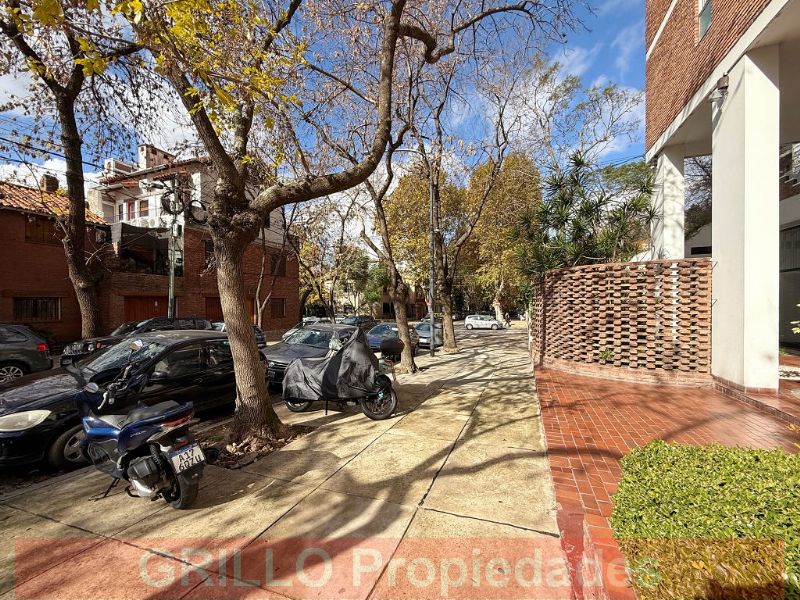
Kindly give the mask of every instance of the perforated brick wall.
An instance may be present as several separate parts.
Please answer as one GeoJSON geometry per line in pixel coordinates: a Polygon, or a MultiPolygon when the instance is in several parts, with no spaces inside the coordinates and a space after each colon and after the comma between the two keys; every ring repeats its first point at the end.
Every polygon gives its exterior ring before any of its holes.
{"type": "Polygon", "coordinates": [[[532,353],[535,365],[564,369],[575,373],[641,381],[683,384],[710,382],[711,284],[711,263],[709,258],[690,259],[594,265],[551,271],[534,281],[535,293],[531,317],[532,353]]]}

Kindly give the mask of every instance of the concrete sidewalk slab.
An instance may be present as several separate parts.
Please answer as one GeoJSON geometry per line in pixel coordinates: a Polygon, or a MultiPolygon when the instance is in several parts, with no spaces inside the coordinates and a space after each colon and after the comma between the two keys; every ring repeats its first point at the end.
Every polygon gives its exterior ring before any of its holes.
{"type": "Polygon", "coordinates": [[[322,488],[358,496],[379,499],[394,503],[415,506],[420,502],[429,489],[435,475],[443,463],[453,443],[445,440],[415,436],[385,435],[375,441],[333,476],[322,484],[322,488]]]}

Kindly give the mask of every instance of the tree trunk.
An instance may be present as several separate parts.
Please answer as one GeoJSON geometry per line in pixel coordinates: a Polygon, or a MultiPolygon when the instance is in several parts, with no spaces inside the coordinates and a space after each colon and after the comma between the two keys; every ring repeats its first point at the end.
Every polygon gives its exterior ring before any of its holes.
{"type": "Polygon", "coordinates": [[[414,373],[418,370],[414,358],[414,347],[411,342],[408,319],[407,308],[407,302],[410,295],[410,290],[397,269],[393,265],[389,265],[389,271],[390,279],[389,294],[392,301],[395,314],[395,321],[398,328],[399,337],[404,346],[401,356],[401,367],[405,372],[414,373]]]}
{"type": "Polygon", "coordinates": [[[454,353],[459,351],[456,340],[452,315],[452,282],[445,257],[445,247],[440,235],[436,235],[436,242],[437,300],[443,316],[443,351],[450,353],[454,353]]]}
{"type": "Polygon", "coordinates": [[[272,407],[259,351],[257,347],[252,326],[252,318],[247,309],[246,292],[241,266],[246,243],[231,241],[231,237],[218,235],[213,230],[218,284],[223,315],[233,358],[237,388],[236,409],[230,430],[231,441],[239,442],[251,436],[274,438],[283,437],[286,429],[272,407]]]}
{"type": "Polygon", "coordinates": [[[299,308],[299,320],[302,321],[302,318],[305,312],[305,308],[309,297],[313,290],[307,286],[302,289],[300,293],[299,308]]]}
{"type": "Polygon", "coordinates": [[[62,240],[70,279],[75,291],[81,316],[81,334],[84,339],[100,336],[100,312],[97,291],[97,283],[86,261],[85,243],[86,235],[86,215],[82,150],[82,139],[78,129],[74,114],[74,100],[65,96],[57,99],[57,107],[61,129],[61,138],[64,149],[69,210],[63,225],[64,236],[62,240]]]}
{"type": "Polygon", "coordinates": [[[501,279],[495,293],[494,298],[494,303],[495,315],[497,320],[503,322],[505,317],[504,313],[502,309],[501,298],[505,287],[505,283],[504,279],[501,279]]]}

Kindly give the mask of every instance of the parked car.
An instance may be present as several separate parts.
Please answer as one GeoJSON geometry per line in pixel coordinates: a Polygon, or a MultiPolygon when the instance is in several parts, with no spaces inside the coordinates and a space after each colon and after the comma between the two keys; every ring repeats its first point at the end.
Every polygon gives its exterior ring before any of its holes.
{"type": "Polygon", "coordinates": [[[53,365],[53,361],[50,355],[48,344],[45,339],[36,334],[27,326],[12,324],[0,324],[0,384],[8,382],[28,374],[50,369],[53,365]]]}
{"type": "Polygon", "coordinates": [[[498,330],[504,328],[504,323],[489,315],[470,315],[465,318],[465,326],[467,330],[476,329],[487,329],[498,330]]]}
{"type": "Polygon", "coordinates": [[[295,325],[291,328],[282,334],[282,340],[286,339],[297,331],[307,326],[308,324],[304,322],[300,322],[295,325]]]}
{"type": "Polygon", "coordinates": [[[334,322],[337,324],[341,324],[343,323],[345,318],[347,318],[347,315],[343,314],[336,314],[334,317],[334,322]]]}
{"type": "MultiPolygon", "coordinates": [[[[370,347],[374,352],[379,352],[382,341],[389,339],[399,338],[399,331],[398,326],[394,323],[380,323],[367,332],[367,340],[370,347]]],[[[415,353],[419,340],[419,336],[415,328],[409,326],[409,334],[411,338],[412,349],[415,353]]]]}
{"type": "MultiPolygon", "coordinates": [[[[421,347],[430,348],[430,340],[431,336],[430,331],[431,330],[429,322],[420,322],[415,327],[418,337],[418,346],[421,347]]],[[[435,321],[434,340],[434,346],[443,346],[443,329],[441,323],[435,321]]]]}
{"type": "Polygon", "coordinates": [[[302,318],[302,324],[330,324],[331,322],[330,318],[326,317],[308,316],[302,318]]]}
{"type": "Polygon", "coordinates": [[[178,317],[174,318],[162,317],[157,317],[140,321],[130,321],[119,326],[107,336],[82,340],[73,343],[66,346],[60,358],[60,363],[62,367],[72,363],[77,360],[87,356],[103,348],[116,343],[125,337],[142,334],[154,331],[183,330],[212,330],[212,325],[209,320],[197,317],[178,317]]]}
{"type": "MultiPolygon", "coordinates": [[[[253,325],[253,329],[256,341],[257,347],[262,348],[266,347],[266,337],[263,331],[257,326],[253,325]]],[[[227,329],[225,323],[221,321],[212,322],[212,329],[216,331],[227,333],[227,329]]]]}
{"type": "MultiPolygon", "coordinates": [[[[76,399],[87,383],[94,382],[101,385],[114,379],[127,364],[131,354],[128,344],[114,344],[51,374],[39,373],[7,384],[0,389],[0,466],[20,465],[45,461],[58,469],[84,463],[80,448],[83,432],[76,399]]],[[[213,331],[185,331],[151,331],[135,338],[145,344],[135,358],[133,375],[141,374],[146,376],[136,400],[150,406],[169,400],[177,402],[192,402],[198,411],[233,402],[236,394],[232,357],[227,335],[213,331]]],[[[113,409],[113,414],[126,414],[134,406],[123,396],[117,396],[113,409]]]]}
{"type": "Polygon", "coordinates": [[[372,329],[378,322],[373,317],[366,315],[357,315],[355,316],[348,316],[343,320],[343,324],[361,328],[365,333],[372,329]]]}
{"type": "Polygon", "coordinates": [[[295,358],[320,358],[325,356],[329,349],[329,343],[334,336],[343,342],[355,331],[356,327],[344,325],[322,324],[318,325],[307,325],[297,330],[278,344],[263,349],[262,353],[267,363],[267,378],[269,384],[281,384],[287,367],[295,358]]]}
{"type": "Polygon", "coordinates": [[[466,317],[465,316],[462,312],[456,311],[455,310],[452,314],[452,318],[454,321],[458,321],[462,320],[466,317]]]}

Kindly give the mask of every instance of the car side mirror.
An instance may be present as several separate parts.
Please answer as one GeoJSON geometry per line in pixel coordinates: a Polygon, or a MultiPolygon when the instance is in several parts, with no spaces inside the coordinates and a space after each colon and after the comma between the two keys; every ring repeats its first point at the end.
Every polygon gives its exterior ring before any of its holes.
{"type": "Polygon", "coordinates": [[[342,343],[338,338],[334,337],[332,337],[329,343],[329,349],[335,352],[337,352],[343,348],[343,344],[342,343]]]}
{"type": "Polygon", "coordinates": [[[89,382],[83,388],[85,392],[95,394],[93,393],[98,393],[100,388],[99,387],[97,383],[93,382],[89,382]]]}
{"type": "Polygon", "coordinates": [[[153,371],[149,377],[149,382],[159,382],[164,381],[168,379],[168,373],[163,371],[153,371]]]}

